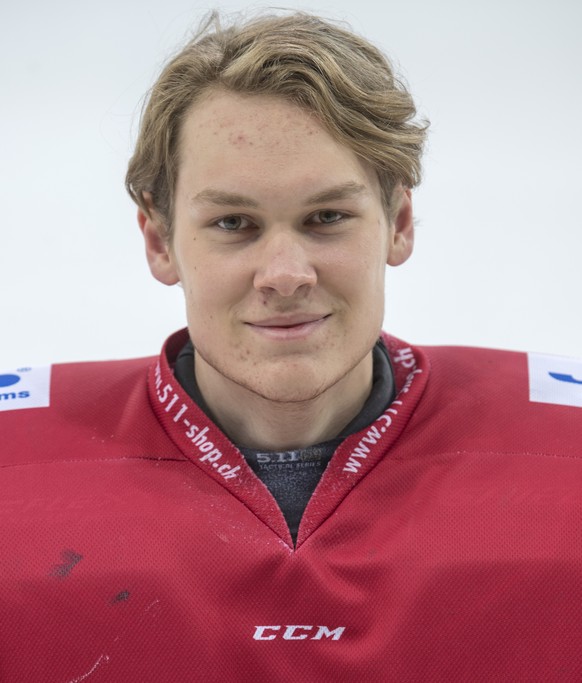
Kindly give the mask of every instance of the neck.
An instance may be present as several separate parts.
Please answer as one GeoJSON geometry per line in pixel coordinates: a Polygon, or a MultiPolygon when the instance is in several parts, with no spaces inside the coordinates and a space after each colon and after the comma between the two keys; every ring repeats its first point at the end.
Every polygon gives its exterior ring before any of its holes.
{"type": "Polygon", "coordinates": [[[282,451],[303,448],[335,438],[350,421],[361,411],[372,389],[372,352],[337,382],[316,396],[302,400],[272,400],[221,375],[196,354],[196,378],[203,397],[216,420],[232,441],[239,446],[268,451],[282,451]]]}

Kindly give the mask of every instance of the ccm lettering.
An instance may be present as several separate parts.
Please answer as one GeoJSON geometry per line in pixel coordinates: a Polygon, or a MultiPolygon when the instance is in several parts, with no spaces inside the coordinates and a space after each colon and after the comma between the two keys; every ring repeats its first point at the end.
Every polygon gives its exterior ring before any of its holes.
{"type": "Polygon", "coordinates": [[[303,640],[320,640],[324,639],[339,640],[342,636],[346,627],[342,626],[333,629],[326,626],[302,625],[271,625],[269,626],[255,626],[255,631],[253,637],[254,640],[265,641],[270,641],[279,638],[292,641],[303,640]]]}
{"type": "Polygon", "coordinates": [[[178,423],[184,426],[183,436],[200,451],[199,461],[208,464],[225,479],[237,478],[240,465],[232,466],[228,463],[223,461],[223,453],[210,439],[209,427],[201,427],[193,422],[188,417],[188,406],[179,402],[179,396],[175,393],[172,385],[163,383],[160,366],[158,365],[155,372],[155,379],[156,393],[160,404],[165,405],[164,411],[172,417],[173,422],[178,423]]]}

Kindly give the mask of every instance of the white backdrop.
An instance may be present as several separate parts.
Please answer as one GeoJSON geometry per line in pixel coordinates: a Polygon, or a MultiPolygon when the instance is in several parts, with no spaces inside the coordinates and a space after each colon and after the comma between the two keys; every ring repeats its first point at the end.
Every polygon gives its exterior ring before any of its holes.
{"type": "MultiPolygon", "coordinates": [[[[433,123],[425,164],[425,181],[415,194],[418,228],[415,254],[407,264],[388,273],[385,328],[414,343],[448,343],[527,349],[582,356],[582,326],[579,303],[582,281],[582,223],[579,205],[582,150],[582,4],[577,0],[491,0],[477,3],[466,0],[337,1],[330,3],[289,2],[288,6],[313,10],[346,21],[382,47],[399,65],[422,111],[433,123]]],[[[181,289],[166,289],[149,276],[132,205],[123,188],[125,166],[131,152],[142,97],[161,66],[210,6],[185,0],[103,0],[92,2],[32,0],[26,3],[3,3],[0,14],[3,35],[0,44],[0,276],[0,368],[69,360],[123,357],[156,354],[164,337],[185,323],[181,289]]],[[[234,1],[219,5],[228,11],[249,6],[234,1]]]]}

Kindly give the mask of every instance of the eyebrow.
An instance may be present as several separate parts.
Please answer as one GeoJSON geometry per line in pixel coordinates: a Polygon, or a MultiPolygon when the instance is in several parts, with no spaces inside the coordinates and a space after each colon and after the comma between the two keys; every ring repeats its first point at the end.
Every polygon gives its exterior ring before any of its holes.
{"type": "Polygon", "coordinates": [[[306,204],[318,204],[332,201],[336,201],[350,198],[367,193],[367,189],[365,185],[352,181],[348,181],[348,182],[329,188],[308,197],[306,204]]]}
{"type": "MultiPolygon", "coordinates": [[[[248,208],[259,208],[258,202],[244,195],[222,191],[212,188],[206,188],[193,197],[193,203],[200,203],[211,204],[219,206],[228,206],[248,208]]],[[[365,185],[353,181],[349,181],[323,190],[310,196],[306,199],[305,204],[318,204],[351,198],[366,193],[367,189],[365,185]]]]}
{"type": "Polygon", "coordinates": [[[246,208],[258,208],[259,204],[254,200],[243,195],[218,190],[211,188],[207,188],[193,197],[193,203],[199,203],[212,204],[220,206],[238,206],[246,208]]]}

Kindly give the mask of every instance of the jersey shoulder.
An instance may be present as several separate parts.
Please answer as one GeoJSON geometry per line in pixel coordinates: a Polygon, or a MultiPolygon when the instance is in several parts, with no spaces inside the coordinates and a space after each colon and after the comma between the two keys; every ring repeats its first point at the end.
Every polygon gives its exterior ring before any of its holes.
{"type": "Polygon", "coordinates": [[[441,439],[476,447],[531,452],[582,456],[582,359],[543,354],[469,347],[420,347],[420,352],[426,354],[430,364],[431,371],[426,393],[418,412],[430,413],[433,431],[441,424],[444,430],[441,439]]]}
{"type": "Polygon", "coordinates": [[[59,364],[42,367],[17,369],[0,373],[0,430],[4,446],[1,458],[1,466],[54,460],[129,457],[149,452],[154,448],[155,440],[152,435],[160,431],[149,403],[147,388],[148,372],[155,361],[154,357],[125,360],[59,364]]]}

